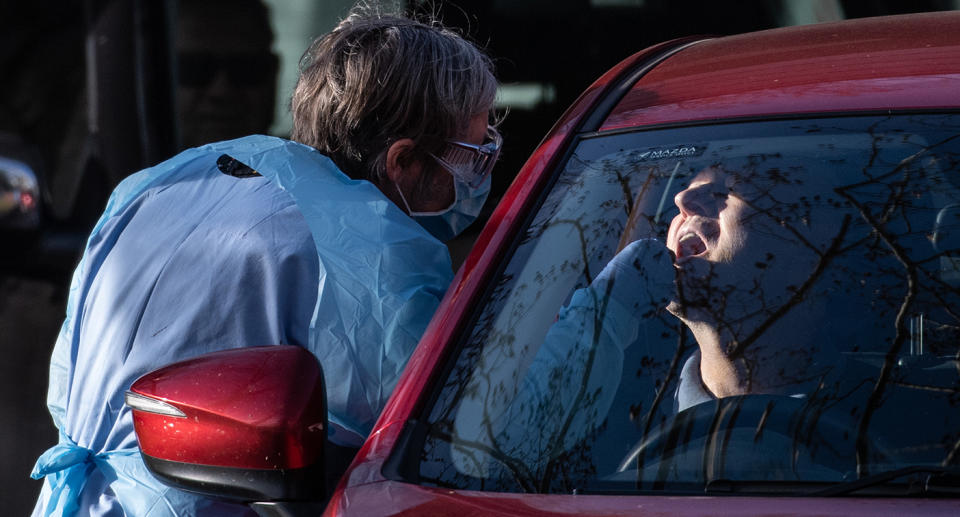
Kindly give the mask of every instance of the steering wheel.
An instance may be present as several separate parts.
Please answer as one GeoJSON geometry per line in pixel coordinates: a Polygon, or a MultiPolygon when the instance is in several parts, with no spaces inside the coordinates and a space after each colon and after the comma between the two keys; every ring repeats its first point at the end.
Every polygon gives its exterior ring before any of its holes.
{"type": "MultiPolygon", "coordinates": [[[[795,480],[840,481],[856,473],[856,442],[858,421],[843,409],[820,400],[772,395],[746,395],[719,399],[694,406],[667,419],[635,444],[621,462],[617,472],[637,471],[638,484],[678,481],[686,483],[703,483],[719,479],[738,479],[754,481],[795,480]]],[[[871,454],[878,452],[871,443],[871,454]]]]}

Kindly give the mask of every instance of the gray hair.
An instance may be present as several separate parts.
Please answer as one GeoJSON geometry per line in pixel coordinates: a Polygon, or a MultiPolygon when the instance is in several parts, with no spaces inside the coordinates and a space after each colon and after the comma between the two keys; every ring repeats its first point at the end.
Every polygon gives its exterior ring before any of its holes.
{"type": "Polygon", "coordinates": [[[404,159],[417,159],[440,150],[444,141],[463,134],[474,116],[492,109],[497,85],[491,60],[474,45],[434,20],[419,21],[401,16],[372,13],[366,6],[356,8],[332,32],[315,40],[300,59],[300,75],[291,100],[293,127],[291,139],[313,147],[326,154],[350,177],[379,181],[384,175],[386,151],[397,139],[410,138],[415,142],[416,155],[404,159]]]}

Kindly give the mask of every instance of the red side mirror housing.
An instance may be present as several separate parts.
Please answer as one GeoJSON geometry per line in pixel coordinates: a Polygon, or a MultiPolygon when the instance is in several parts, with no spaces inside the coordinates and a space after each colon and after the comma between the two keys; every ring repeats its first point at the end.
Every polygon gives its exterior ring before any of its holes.
{"type": "Polygon", "coordinates": [[[300,346],[277,345],[220,351],[170,365],[142,376],[130,387],[125,400],[132,410],[135,430],[145,463],[154,475],[171,486],[206,495],[243,501],[318,500],[324,496],[323,460],[327,421],[322,371],[315,357],[300,346]]]}

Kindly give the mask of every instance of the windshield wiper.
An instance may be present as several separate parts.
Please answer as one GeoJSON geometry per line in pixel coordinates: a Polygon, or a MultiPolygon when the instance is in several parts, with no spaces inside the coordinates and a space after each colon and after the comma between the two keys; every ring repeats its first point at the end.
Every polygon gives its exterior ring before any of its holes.
{"type": "Polygon", "coordinates": [[[793,495],[800,496],[807,495],[824,486],[823,482],[815,481],[754,480],[740,480],[725,478],[720,478],[708,481],[704,487],[704,493],[708,495],[717,495],[721,494],[734,495],[793,495]]]}
{"type": "Polygon", "coordinates": [[[589,495],[684,494],[688,495],[697,492],[709,495],[785,495],[807,497],[826,497],[847,495],[866,489],[872,489],[867,495],[894,497],[900,496],[931,495],[960,496],[960,467],[954,466],[915,465],[882,472],[851,481],[832,482],[821,480],[772,480],[716,478],[703,485],[692,483],[671,483],[669,487],[638,489],[625,483],[611,482],[573,489],[573,494],[589,495]],[[908,482],[888,485],[889,482],[912,474],[925,474],[922,478],[908,482]]]}
{"type": "Polygon", "coordinates": [[[809,493],[810,496],[819,497],[825,497],[845,495],[892,481],[898,478],[912,474],[927,474],[923,481],[922,485],[917,486],[916,492],[927,494],[960,494],[960,467],[949,467],[922,465],[916,465],[873,474],[853,481],[840,483],[825,489],[809,493]]]}
{"type": "Polygon", "coordinates": [[[878,473],[850,481],[831,484],[822,481],[742,480],[722,478],[709,481],[704,488],[704,493],[712,495],[722,494],[753,495],[788,494],[801,496],[826,497],[846,495],[866,489],[878,487],[896,479],[913,474],[927,474],[918,482],[896,485],[897,491],[891,491],[891,487],[885,487],[873,495],[910,495],[927,494],[960,495],[960,467],[947,467],[923,465],[916,465],[878,473]]]}

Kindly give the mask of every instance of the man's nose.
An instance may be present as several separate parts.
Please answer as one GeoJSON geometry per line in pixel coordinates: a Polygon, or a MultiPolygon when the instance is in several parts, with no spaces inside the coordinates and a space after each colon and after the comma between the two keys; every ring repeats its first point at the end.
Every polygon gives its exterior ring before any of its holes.
{"type": "Polygon", "coordinates": [[[710,216],[716,213],[718,193],[714,184],[710,183],[702,183],[683,190],[676,194],[674,201],[681,213],[686,216],[695,215],[710,216]]]}

